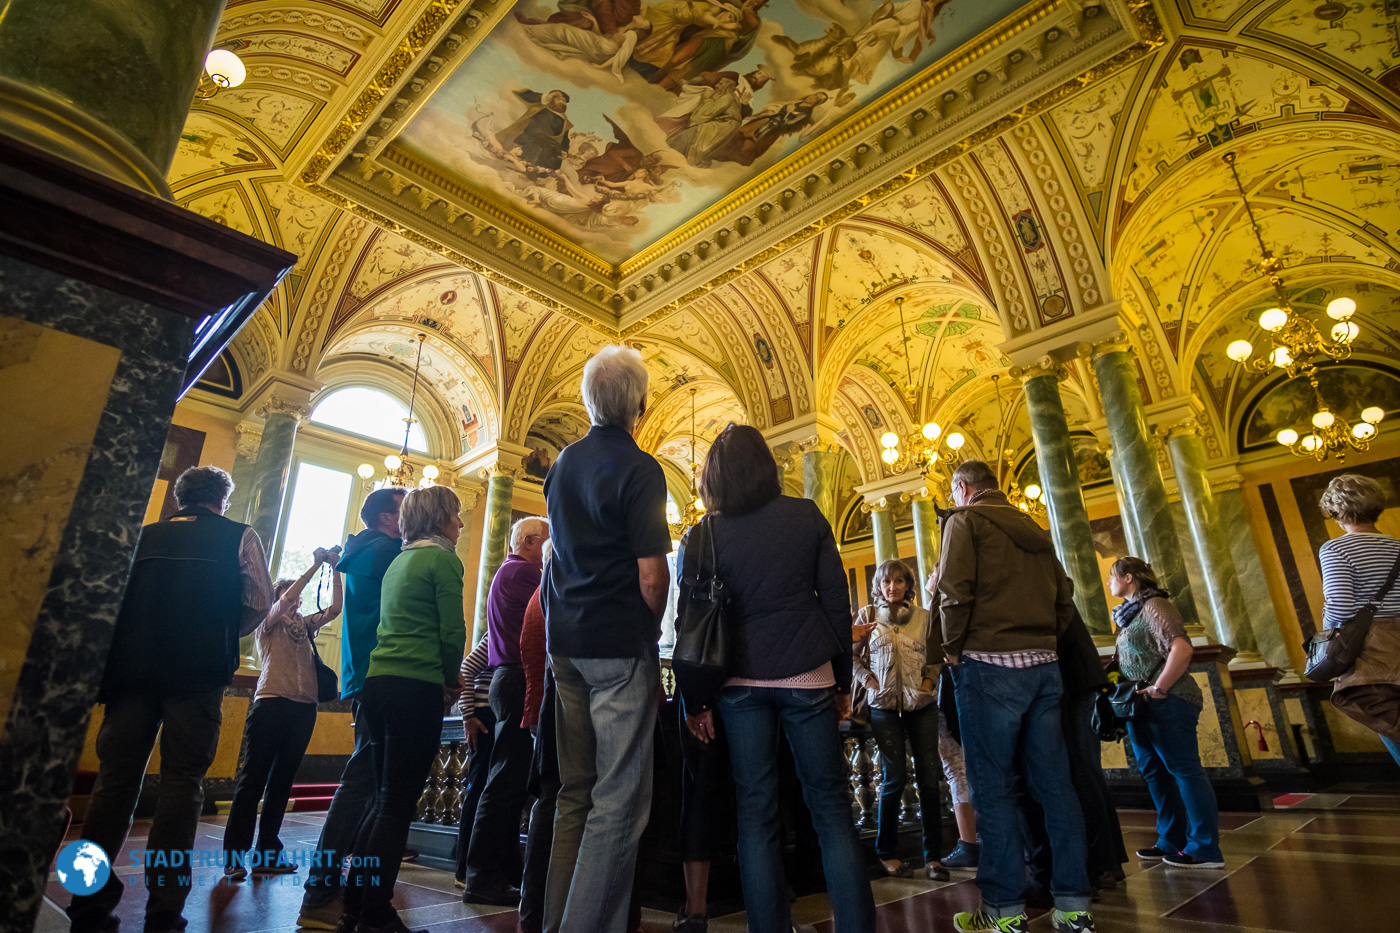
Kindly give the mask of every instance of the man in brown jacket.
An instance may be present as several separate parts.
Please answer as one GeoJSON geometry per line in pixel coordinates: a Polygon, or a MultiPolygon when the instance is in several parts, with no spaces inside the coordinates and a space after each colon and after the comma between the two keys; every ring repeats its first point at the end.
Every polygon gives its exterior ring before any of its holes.
{"type": "Polygon", "coordinates": [[[1051,891],[1056,903],[1051,925],[1057,933],[1090,933],[1094,930],[1086,865],[1084,822],[1070,779],[1059,709],[1062,687],[1055,649],[1058,635],[1066,629],[1073,609],[1071,584],[1054,553],[1050,535],[1007,501],[987,463],[966,460],[952,473],[951,496],[956,507],[945,519],[938,585],[945,653],[952,668],[962,742],[982,841],[977,880],[983,904],[977,912],[956,914],[953,927],[960,933],[1023,933],[1026,929],[1024,843],[1016,796],[1017,762],[1023,762],[1030,793],[1043,808],[1053,856],[1051,891]]]}

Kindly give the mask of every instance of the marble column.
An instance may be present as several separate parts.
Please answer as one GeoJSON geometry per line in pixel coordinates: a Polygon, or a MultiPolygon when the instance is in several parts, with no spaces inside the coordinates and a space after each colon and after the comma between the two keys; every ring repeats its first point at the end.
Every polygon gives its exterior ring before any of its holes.
{"type": "Polygon", "coordinates": [[[1125,493],[1125,485],[1117,480],[1122,475],[1122,468],[1118,457],[1109,444],[1107,452],[1112,474],[1115,479],[1113,484],[1129,555],[1135,556],[1146,554],[1140,530],[1137,524],[1136,516],[1125,493]]]}
{"type": "Polygon", "coordinates": [[[1234,664],[1262,662],[1251,624],[1226,531],[1222,525],[1220,511],[1207,478],[1206,455],[1198,426],[1191,420],[1168,429],[1167,444],[1195,551],[1200,564],[1217,640],[1238,651],[1234,664]]]}
{"type": "Polygon", "coordinates": [[[892,511],[888,502],[883,499],[870,505],[869,510],[871,516],[875,555],[876,565],[898,557],[897,544],[892,511]]]}
{"type": "Polygon", "coordinates": [[[803,445],[802,452],[803,486],[805,497],[813,500],[823,514],[835,528],[837,517],[834,513],[836,508],[834,474],[834,447],[825,441],[803,445]]]}
{"type": "Polygon", "coordinates": [[[7,0],[0,15],[0,132],[154,195],[171,198],[164,176],[169,169],[226,0],[64,0],[7,0]]]}
{"type": "Polygon", "coordinates": [[[481,470],[483,478],[488,479],[481,553],[473,619],[473,645],[486,632],[487,599],[495,573],[505,559],[511,522],[513,493],[516,470],[496,466],[481,470]]]}
{"type": "Polygon", "coordinates": [[[1222,526],[1229,541],[1246,607],[1259,651],[1268,663],[1281,670],[1289,670],[1291,662],[1269,588],[1265,569],[1255,539],[1243,492],[1236,480],[1230,484],[1214,486],[1214,491],[1222,526]]]}
{"type": "Polygon", "coordinates": [[[1021,379],[1025,393],[1048,521],[1057,552],[1074,586],[1074,599],[1091,634],[1104,637],[1110,633],[1109,616],[1067,421],[1059,390],[1059,382],[1065,375],[1061,366],[1012,369],[1012,376],[1021,379]]]}
{"type": "Polygon", "coordinates": [[[250,509],[257,451],[261,442],[262,426],[251,422],[241,422],[236,427],[236,440],[234,460],[230,472],[234,487],[226,517],[239,522],[247,522],[250,509]]]}
{"type": "MultiPolygon", "coordinates": [[[[474,512],[480,502],[482,491],[481,486],[456,481],[452,486],[453,490],[458,496],[461,503],[461,516],[464,526],[463,531],[459,537],[455,551],[465,569],[468,565],[473,537],[468,532],[474,522],[474,512]]],[[[471,620],[473,629],[475,628],[475,595],[464,592],[464,615],[471,620]]],[[[474,641],[468,645],[468,651],[474,645],[474,641]]]]}
{"type": "Polygon", "coordinates": [[[921,604],[928,606],[930,598],[923,585],[938,563],[940,553],[941,539],[936,514],[936,505],[932,492],[925,489],[917,493],[907,494],[912,504],[917,564],[918,592],[921,604]]]}
{"type": "Polygon", "coordinates": [[[265,419],[253,471],[247,521],[258,534],[270,560],[281,515],[282,506],[287,489],[296,433],[300,420],[309,413],[306,407],[274,395],[259,411],[265,419]]]}
{"type": "Polygon", "coordinates": [[[1126,344],[1116,337],[1085,349],[1092,359],[1111,439],[1121,470],[1115,479],[1134,516],[1144,549],[1142,556],[1151,564],[1162,586],[1172,594],[1189,632],[1196,634],[1203,633],[1174,525],[1134,366],[1126,344]]]}

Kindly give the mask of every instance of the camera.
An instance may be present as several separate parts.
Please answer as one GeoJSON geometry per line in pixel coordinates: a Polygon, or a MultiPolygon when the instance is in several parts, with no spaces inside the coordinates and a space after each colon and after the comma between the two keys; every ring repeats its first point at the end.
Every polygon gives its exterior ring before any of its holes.
{"type": "Polygon", "coordinates": [[[313,554],[314,559],[325,561],[330,559],[333,555],[338,558],[342,550],[341,546],[335,545],[328,549],[324,548],[315,548],[313,554]]]}

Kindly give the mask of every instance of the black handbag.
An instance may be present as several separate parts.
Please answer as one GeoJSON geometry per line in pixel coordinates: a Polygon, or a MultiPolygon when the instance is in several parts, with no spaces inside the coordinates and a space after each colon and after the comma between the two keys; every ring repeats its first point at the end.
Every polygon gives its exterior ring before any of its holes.
{"type": "Polygon", "coordinates": [[[680,572],[686,589],[685,598],[678,607],[675,644],[672,655],[672,666],[679,686],[687,697],[714,697],[728,677],[728,637],[726,611],[727,591],[717,572],[717,556],[712,516],[707,516],[688,533],[685,565],[680,572]],[[688,572],[693,560],[697,568],[694,574],[688,572]]]}
{"type": "Polygon", "coordinates": [[[1116,718],[1121,721],[1130,721],[1141,718],[1147,701],[1138,691],[1142,687],[1138,682],[1124,679],[1119,679],[1107,688],[1108,701],[1116,718]]]}
{"type": "Polygon", "coordinates": [[[1362,651],[1377,608],[1390,593],[1400,573],[1400,558],[1397,559],[1388,576],[1372,599],[1339,627],[1319,632],[1302,645],[1307,658],[1304,674],[1311,680],[1321,683],[1329,682],[1349,671],[1362,651]]]}
{"type": "Polygon", "coordinates": [[[1126,736],[1126,725],[1117,715],[1109,695],[1109,686],[1096,689],[1090,720],[1090,726],[1101,742],[1118,742],[1126,736]]]}
{"type": "Polygon", "coordinates": [[[333,701],[339,697],[339,687],[338,678],[334,671],[320,659],[314,637],[309,638],[313,656],[313,662],[317,684],[317,703],[325,703],[333,701]]]}

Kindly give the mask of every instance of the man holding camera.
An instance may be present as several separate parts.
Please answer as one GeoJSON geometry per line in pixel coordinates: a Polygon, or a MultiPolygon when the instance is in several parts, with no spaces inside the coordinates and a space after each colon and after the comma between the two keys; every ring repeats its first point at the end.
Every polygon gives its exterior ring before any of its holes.
{"type": "Polygon", "coordinates": [[[345,575],[344,623],[342,627],[341,696],[352,701],[355,745],[330,806],[317,847],[323,856],[323,867],[309,871],[298,924],[309,930],[334,930],[342,914],[341,861],[350,853],[360,822],[373,803],[377,783],[370,748],[367,722],[360,714],[359,700],[371,654],[377,642],[382,582],[390,564],[400,553],[399,509],[407,490],[387,486],[368,494],[359,514],[367,528],[348,539],[336,569],[345,575]]]}

